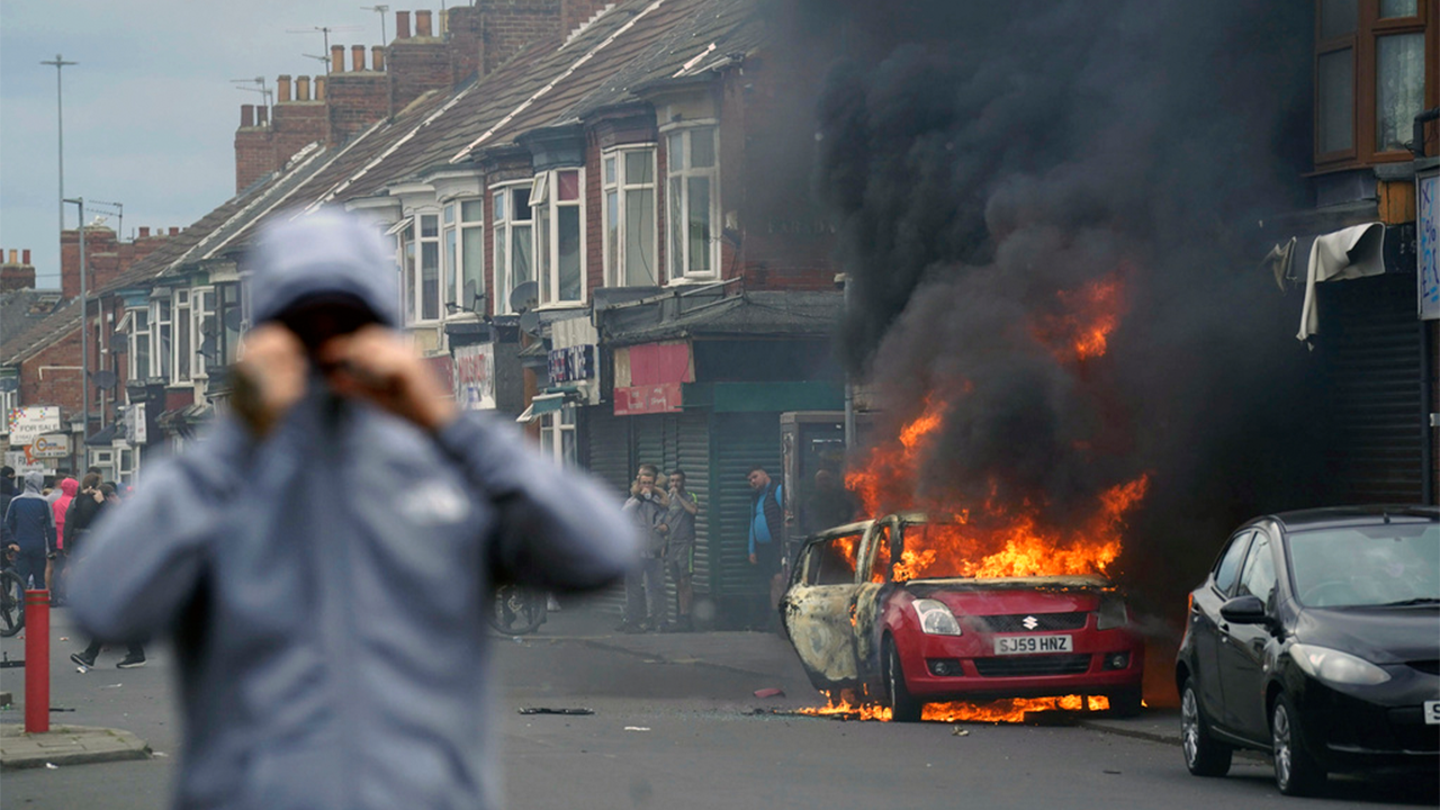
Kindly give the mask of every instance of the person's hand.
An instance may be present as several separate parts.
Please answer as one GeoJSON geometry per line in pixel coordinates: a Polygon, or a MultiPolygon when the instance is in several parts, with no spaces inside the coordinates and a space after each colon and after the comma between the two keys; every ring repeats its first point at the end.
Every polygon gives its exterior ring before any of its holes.
{"type": "Polygon", "coordinates": [[[317,358],[330,386],[338,394],[368,401],[431,432],[444,428],[458,417],[459,410],[434,375],[414,349],[398,332],[373,323],[353,333],[332,338],[320,347],[317,358]]]}
{"type": "Polygon", "coordinates": [[[753,553],[749,555],[749,560],[750,564],[754,565],[758,564],[757,555],[753,553]]]}
{"type": "Polygon", "coordinates": [[[257,437],[265,437],[287,412],[304,396],[307,384],[308,364],[302,343],[291,331],[277,324],[267,323],[253,328],[242,342],[234,371],[234,388],[232,404],[236,413],[257,437]]]}
{"type": "Polygon", "coordinates": [[[104,500],[104,495],[99,489],[93,489],[89,491],[91,496],[96,503],[102,503],[104,500]]]}

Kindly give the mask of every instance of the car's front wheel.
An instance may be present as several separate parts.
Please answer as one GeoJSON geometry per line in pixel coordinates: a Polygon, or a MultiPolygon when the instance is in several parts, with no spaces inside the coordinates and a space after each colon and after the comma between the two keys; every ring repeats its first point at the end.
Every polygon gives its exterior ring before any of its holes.
{"type": "Polygon", "coordinates": [[[884,645],[884,673],[886,694],[892,714],[892,720],[898,722],[917,722],[921,719],[923,703],[915,699],[909,692],[905,682],[903,670],[893,638],[887,638],[884,645]]]}
{"type": "Polygon", "coordinates": [[[1306,750],[1302,741],[1300,719],[1288,697],[1281,693],[1272,708],[1271,716],[1272,747],[1276,785],[1282,794],[1294,796],[1312,795],[1325,783],[1327,775],[1320,763],[1306,750]]]}
{"type": "Polygon", "coordinates": [[[1186,678],[1181,693],[1182,749],[1188,770],[1195,776],[1218,777],[1227,774],[1232,763],[1233,748],[1214,739],[1201,709],[1193,678],[1186,678]]]}

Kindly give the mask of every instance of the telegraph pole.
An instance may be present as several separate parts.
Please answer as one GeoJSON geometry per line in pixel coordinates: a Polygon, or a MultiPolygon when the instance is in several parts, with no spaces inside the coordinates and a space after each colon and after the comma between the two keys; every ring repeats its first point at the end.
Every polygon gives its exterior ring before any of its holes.
{"type": "MultiPolygon", "coordinates": [[[[63,256],[64,207],[66,201],[64,193],[63,152],[63,90],[62,71],[65,66],[77,65],[78,62],[64,60],[58,53],[53,61],[43,61],[39,64],[56,67],[57,73],[57,119],[59,166],[59,192],[58,196],[59,204],[59,231],[57,238],[60,244],[61,254],[57,255],[57,262],[62,261],[59,256],[63,256]]],[[[83,250],[83,233],[82,235],[82,252],[83,250]]]]}
{"type": "Polygon", "coordinates": [[[82,352],[81,362],[82,380],[82,448],[80,456],[83,465],[88,465],[89,412],[90,384],[89,380],[88,301],[86,255],[86,235],[84,231],[85,207],[84,197],[73,199],[62,199],[62,204],[68,202],[78,206],[79,261],[82,352]]]}

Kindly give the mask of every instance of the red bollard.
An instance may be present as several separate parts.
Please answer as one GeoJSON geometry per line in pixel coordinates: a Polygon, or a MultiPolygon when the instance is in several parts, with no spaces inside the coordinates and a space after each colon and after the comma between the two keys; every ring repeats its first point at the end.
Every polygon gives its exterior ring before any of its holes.
{"type": "Polygon", "coordinates": [[[49,731],[50,699],[50,669],[49,590],[25,591],[25,732],[30,733],[43,733],[49,731]]]}

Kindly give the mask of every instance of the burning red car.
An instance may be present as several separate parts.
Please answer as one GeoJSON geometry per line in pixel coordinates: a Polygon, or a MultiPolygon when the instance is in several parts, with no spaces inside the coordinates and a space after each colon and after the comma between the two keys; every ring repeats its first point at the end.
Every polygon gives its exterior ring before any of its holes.
{"type": "Polygon", "coordinates": [[[815,687],[834,697],[849,689],[861,700],[883,701],[895,721],[919,721],[926,703],[1073,696],[1105,697],[1113,714],[1134,714],[1140,710],[1144,643],[1133,625],[1122,597],[1106,577],[1093,574],[999,576],[948,562],[947,552],[967,527],[908,513],[837,527],[811,537],[801,550],[780,609],[787,632],[815,687]]]}

